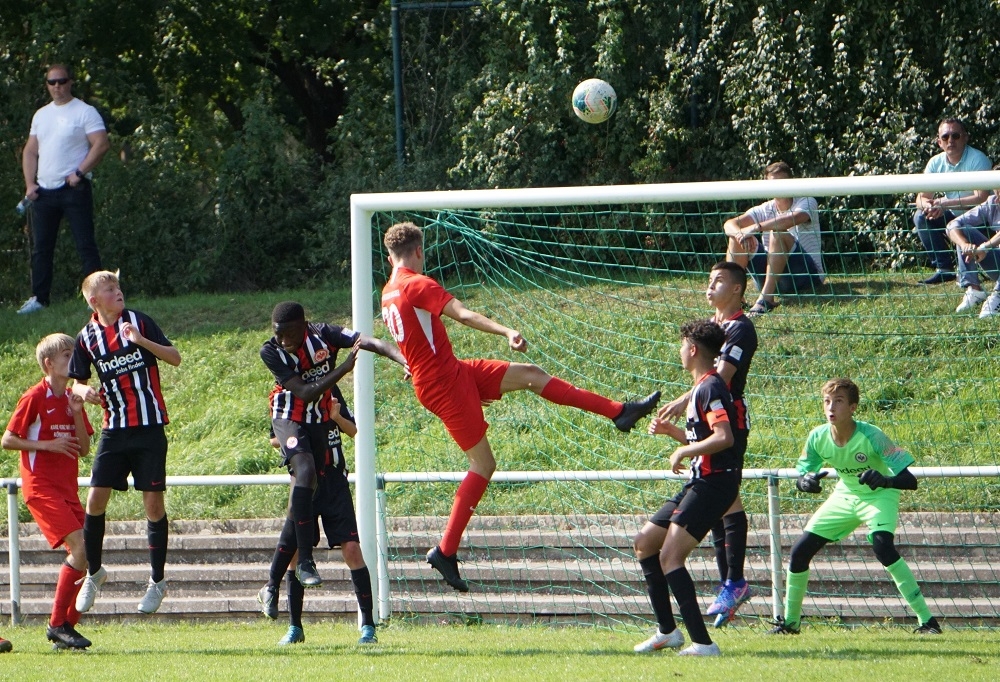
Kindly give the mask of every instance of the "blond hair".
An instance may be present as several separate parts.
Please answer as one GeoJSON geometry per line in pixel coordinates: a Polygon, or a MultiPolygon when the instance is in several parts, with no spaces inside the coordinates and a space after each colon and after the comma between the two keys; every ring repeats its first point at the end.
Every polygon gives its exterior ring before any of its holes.
{"type": "Polygon", "coordinates": [[[821,396],[831,395],[840,390],[844,391],[847,395],[848,400],[851,405],[859,405],[860,395],[859,387],[849,378],[840,377],[828,380],[823,386],[821,390],[821,396]]]}
{"type": "Polygon", "coordinates": [[[54,360],[57,354],[66,350],[72,350],[75,342],[73,338],[63,333],[55,333],[46,336],[37,344],[35,353],[36,359],[43,372],[47,372],[44,360],[54,360]]]}
{"type": "Polygon", "coordinates": [[[99,288],[106,283],[113,282],[116,286],[120,286],[119,275],[119,271],[112,272],[104,270],[96,271],[88,275],[84,280],[81,286],[81,291],[84,298],[89,304],[90,297],[94,295],[99,288]]]}
{"type": "Polygon", "coordinates": [[[394,256],[403,257],[413,254],[418,246],[422,246],[423,240],[422,229],[410,221],[392,225],[386,232],[384,239],[384,245],[394,256]]]}

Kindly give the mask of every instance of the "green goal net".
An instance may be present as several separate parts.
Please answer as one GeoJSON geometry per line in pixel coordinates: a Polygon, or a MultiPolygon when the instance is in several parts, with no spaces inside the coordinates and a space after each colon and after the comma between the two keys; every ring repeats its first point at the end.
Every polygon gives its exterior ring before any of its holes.
{"type": "MultiPolygon", "coordinates": [[[[995,345],[1000,317],[978,318],[979,309],[955,313],[963,291],[954,284],[921,285],[931,270],[912,229],[912,194],[826,194],[811,180],[820,210],[826,282],[814,291],[778,295],[779,308],[755,320],[760,341],[747,388],[752,427],[745,467],[773,472],[793,467],[809,431],[824,421],[819,388],[828,377],[849,376],[863,392],[858,418],[878,425],[927,469],[916,492],[903,492],[897,548],[913,569],[935,614],[957,625],[996,625],[1000,620],[1000,537],[1000,496],[995,345]]],[[[645,434],[645,423],[626,436],[601,417],[553,405],[528,392],[511,394],[485,410],[499,473],[478,508],[461,546],[462,570],[473,586],[469,594],[454,593],[424,562],[422,555],[439,541],[456,489],[454,480],[435,480],[435,472],[465,472],[466,459],[435,417],[421,407],[403,377],[390,363],[376,363],[375,412],[376,470],[385,473],[382,599],[394,617],[577,623],[634,623],[652,619],[631,539],[646,519],[683,485],[679,480],[638,480],[613,473],[665,470],[673,441],[645,434]],[[528,472],[517,480],[502,478],[503,472],[528,472]]],[[[510,352],[503,339],[446,323],[457,356],[531,362],[581,387],[622,401],[660,389],[665,401],[688,390],[690,380],[678,363],[678,325],[711,314],[704,295],[708,270],[727,252],[722,222],[763,201],[761,183],[720,183],[719,199],[583,201],[556,206],[495,208],[479,192],[469,208],[371,210],[372,312],[389,273],[381,238],[388,225],[409,219],[424,228],[427,271],[470,307],[520,331],[530,344],[524,356],[510,352]]],[[[914,621],[876,557],[862,529],[816,556],[803,613],[812,622],[914,621]]],[[[741,492],[751,525],[746,570],[757,596],[740,611],[745,618],[772,616],[772,541],[779,540],[785,569],[789,547],[826,494],[798,494],[789,479],[781,478],[777,537],[768,516],[768,478],[746,479],[741,492]]],[[[719,581],[709,537],[688,564],[707,607],[719,581]]],[[[455,206],[454,193],[441,193],[442,204],[455,206]]],[[[375,333],[389,338],[378,320],[375,333]]],[[[994,283],[982,274],[984,291],[994,283]]]]}

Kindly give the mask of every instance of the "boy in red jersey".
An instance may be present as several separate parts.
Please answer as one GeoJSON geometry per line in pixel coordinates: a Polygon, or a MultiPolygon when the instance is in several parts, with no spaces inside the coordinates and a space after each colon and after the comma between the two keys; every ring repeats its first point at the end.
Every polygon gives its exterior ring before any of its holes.
{"type": "Polygon", "coordinates": [[[487,426],[481,404],[499,399],[508,392],[528,389],[554,403],[576,407],[612,419],[619,430],[626,432],[655,408],[660,395],[658,391],[640,401],[621,403],[581,389],[550,375],[536,365],[488,360],[458,360],[454,355],[440,315],[446,316],[477,330],[506,337],[511,350],[525,352],[528,343],[519,333],[467,308],[433,279],[423,275],[424,259],[422,230],[412,223],[400,223],[388,228],[384,240],[393,273],[382,294],[382,317],[402,352],[411,372],[415,392],[422,405],[441,419],[449,433],[466,455],[470,463],[469,472],[458,488],[453,508],[441,543],[428,552],[427,560],[454,589],[467,593],[468,583],[460,577],[457,565],[457,551],[462,535],[496,468],[496,463],[486,436],[487,426]]]}
{"type": "Polygon", "coordinates": [[[88,612],[108,575],[102,561],[106,507],[113,489],[123,491],[128,489],[127,476],[132,473],[135,489],[142,491],[146,517],[151,573],[146,592],[136,608],[141,613],[153,614],[159,607],[166,590],[164,567],[167,553],[168,523],[164,502],[167,443],[164,427],[169,421],[160,386],[158,359],[176,367],[181,364],[181,356],[152,318],[140,312],[126,309],[117,273],[98,271],[87,276],[82,285],[83,296],[94,313],[77,337],[68,375],[76,381],[72,391],[90,403],[102,405],[104,412],[103,429],[94,460],[84,522],[84,541],[88,565],[88,571],[77,598],[76,607],[80,612],[88,612]],[[100,390],[87,386],[94,368],[100,384],[100,390]]]}
{"type": "Polygon", "coordinates": [[[667,435],[682,444],[670,456],[671,471],[679,474],[684,459],[691,458],[691,478],[677,495],[670,499],[644,525],[634,540],[634,548],[647,584],[647,590],[658,625],[653,636],[634,647],[634,651],[644,653],[683,646],[684,640],[671,611],[670,594],[674,597],[693,644],[678,653],[687,656],[718,656],[719,649],[709,636],[700,612],[693,581],[685,565],[688,556],[737,498],[742,477],[743,451],[736,445],[732,425],[736,422],[737,412],[727,385],[716,370],[716,360],[726,340],[726,332],[714,321],[699,320],[682,325],[680,356],[682,366],[692,377],[693,387],[690,391],[684,430],[667,419],[654,418],[650,433],[667,435]]]}
{"type": "Polygon", "coordinates": [[[79,500],[77,480],[79,472],[78,459],[87,455],[93,430],[83,409],[84,400],[67,389],[69,365],[74,345],[73,337],[63,334],[54,334],[44,337],[36,348],[36,358],[46,377],[22,395],[2,437],[3,450],[21,450],[20,469],[26,504],[53,550],[64,544],[68,555],[59,573],[47,636],[58,648],[86,649],[92,643],[75,630],[81,614],[75,609],[74,602],[86,568],[83,533],[84,512],[79,500]]]}
{"type": "Polygon", "coordinates": [[[8,640],[7,640],[0,636],[0,653],[6,653],[12,651],[13,647],[12,643],[8,640]]]}

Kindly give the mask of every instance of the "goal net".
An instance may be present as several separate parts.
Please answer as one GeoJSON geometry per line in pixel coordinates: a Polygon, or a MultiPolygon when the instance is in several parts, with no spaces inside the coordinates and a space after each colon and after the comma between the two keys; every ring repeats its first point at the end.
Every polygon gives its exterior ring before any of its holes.
{"type": "MultiPolygon", "coordinates": [[[[511,353],[503,339],[446,323],[457,356],[531,362],[583,388],[623,401],[660,389],[666,401],[685,392],[691,381],[678,363],[678,325],[711,314],[704,295],[709,268],[726,255],[723,222],[774,196],[816,197],[819,207],[826,281],[813,291],[778,294],[779,308],[755,320],[760,342],[747,387],[752,427],[745,467],[758,475],[746,479],[741,492],[751,525],[745,572],[758,596],[740,610],[745,617],[772,615],[773,543],[778,542],[786,568],[788,549],[833,484],[819,496],[797,493],[788,477],[778,482],[780,519],[768,519],[768,474],[788,476],[809,431],[824,421],[818,388],[831,376],[849,376],[859,384],[863,398],[856,418],[874,423],[915,456],[922,475],[918,491],[903,493],[897,546],[916,574],[933,612],[955,624],[1000,623],[998,441],[995,349],[999,317],[980,319],[976,309],[956,314],[963,291],[954,284],[920,285],[932,270],[912,229],[914,192],[998,188],[1000,172],[970,174],[803,179],[640,186],[357,195],[352,198],[354,325],[389,339],[377,316],[381,288],[390,274],[381,236],[392,223],[411,219],[425,230],[426,271],[468,306],[520,331],[529,343],[526,355],[511,353]]],[[[494,620],[581,623],[630,623],[652,619],[631,539],[646,519],[683,485],[663,472],[674,442],[645,434],[644,423],[625,436],[606,419],[547,402],[528,392],[511,394],[485,410],[499,473],[478,508],[460,549],[462,574],[473,584],[469,594],[454,593],[424,561],[423,554],[439,541],[466,460],[437,419],[420,406],[398,367],[362,353],[355,371],[359,524],[366,556],[380,561],[382,617],[451,618],[463,623],[494,620]]],[[[815,621],[870,622],[913,617],[869,547],[863,527],[846,541],[828,546],[815,558],[803,615],[815,621]]],[[[688,564],[706,606],[719,583],[709,535],[688,564]]],[[[994,283],[983,274],[981,287],[989,293],[994,283]]],[[[746,303],[757,298],[751,284],[746,303]]]]}

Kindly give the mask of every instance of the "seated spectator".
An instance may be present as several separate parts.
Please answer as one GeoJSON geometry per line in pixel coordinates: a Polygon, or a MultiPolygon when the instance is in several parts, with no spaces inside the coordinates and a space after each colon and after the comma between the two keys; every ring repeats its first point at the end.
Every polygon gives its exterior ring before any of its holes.
{"type": "MultiPolygon", "coordinates": [[[[959,284],[965,287],[965,293],[955,312],[964,312],[970,310],[981,303],[979,317],[984,318],[996,315],[1000,310],[1000,253],[996,250],[1000,242],[1000,188],[983,203],[967,211],[947,224],[946,235],[956,246],[958,257],[959,284]],[[997,282],[989,296],[982,290],[977,270],[981,267],[989,279],[997,282]],[[977,228],[987,228],[994,233],[988,239],[982,230],[977,228]]],[[[1000,163],[993,168],[1000,171],[1000,163]]]]}
{"type": "MultiPolygon", "coordinates": [[[[817,203],[813,197],[779,197],[753,207],[740,216],[726,221],[724,231],[728,238],[727,260],[735,262],[748,270],[760,292],[760,296],[747,314],[751,316],[758,316],[772,311],[778,304],[775,300],[775,293],[790,294],[814,293],[825,281],[817,203]]],[[[777,162],[765,167],[765,180],[793,178],[792,169],[785,162],[777,162]]]]}
{"type": "MultiPolygon", "coordinates": [[[[984,202],[990,195],[986,190],[960,190],[945,192],[944,196],[935,198],[934,194],[929,192],[918,193],[916,199],[917,210],[913,217],[916,232],[935,269],[934,274],[921,282],[930,285],[956,280],[952,251],[945,234],[946,225],[967,210],[984,202]]],[[[938,127],[937,144],[943,151],[931,158],[923,173],[946,173],[990,170],[991,162],[981,151],[967,145],[969,135],[963,122],[954,118],[948,118],[941,121],[938,127]]],[[[979,275],[973,273],[977,285],[979,275]]]]}

